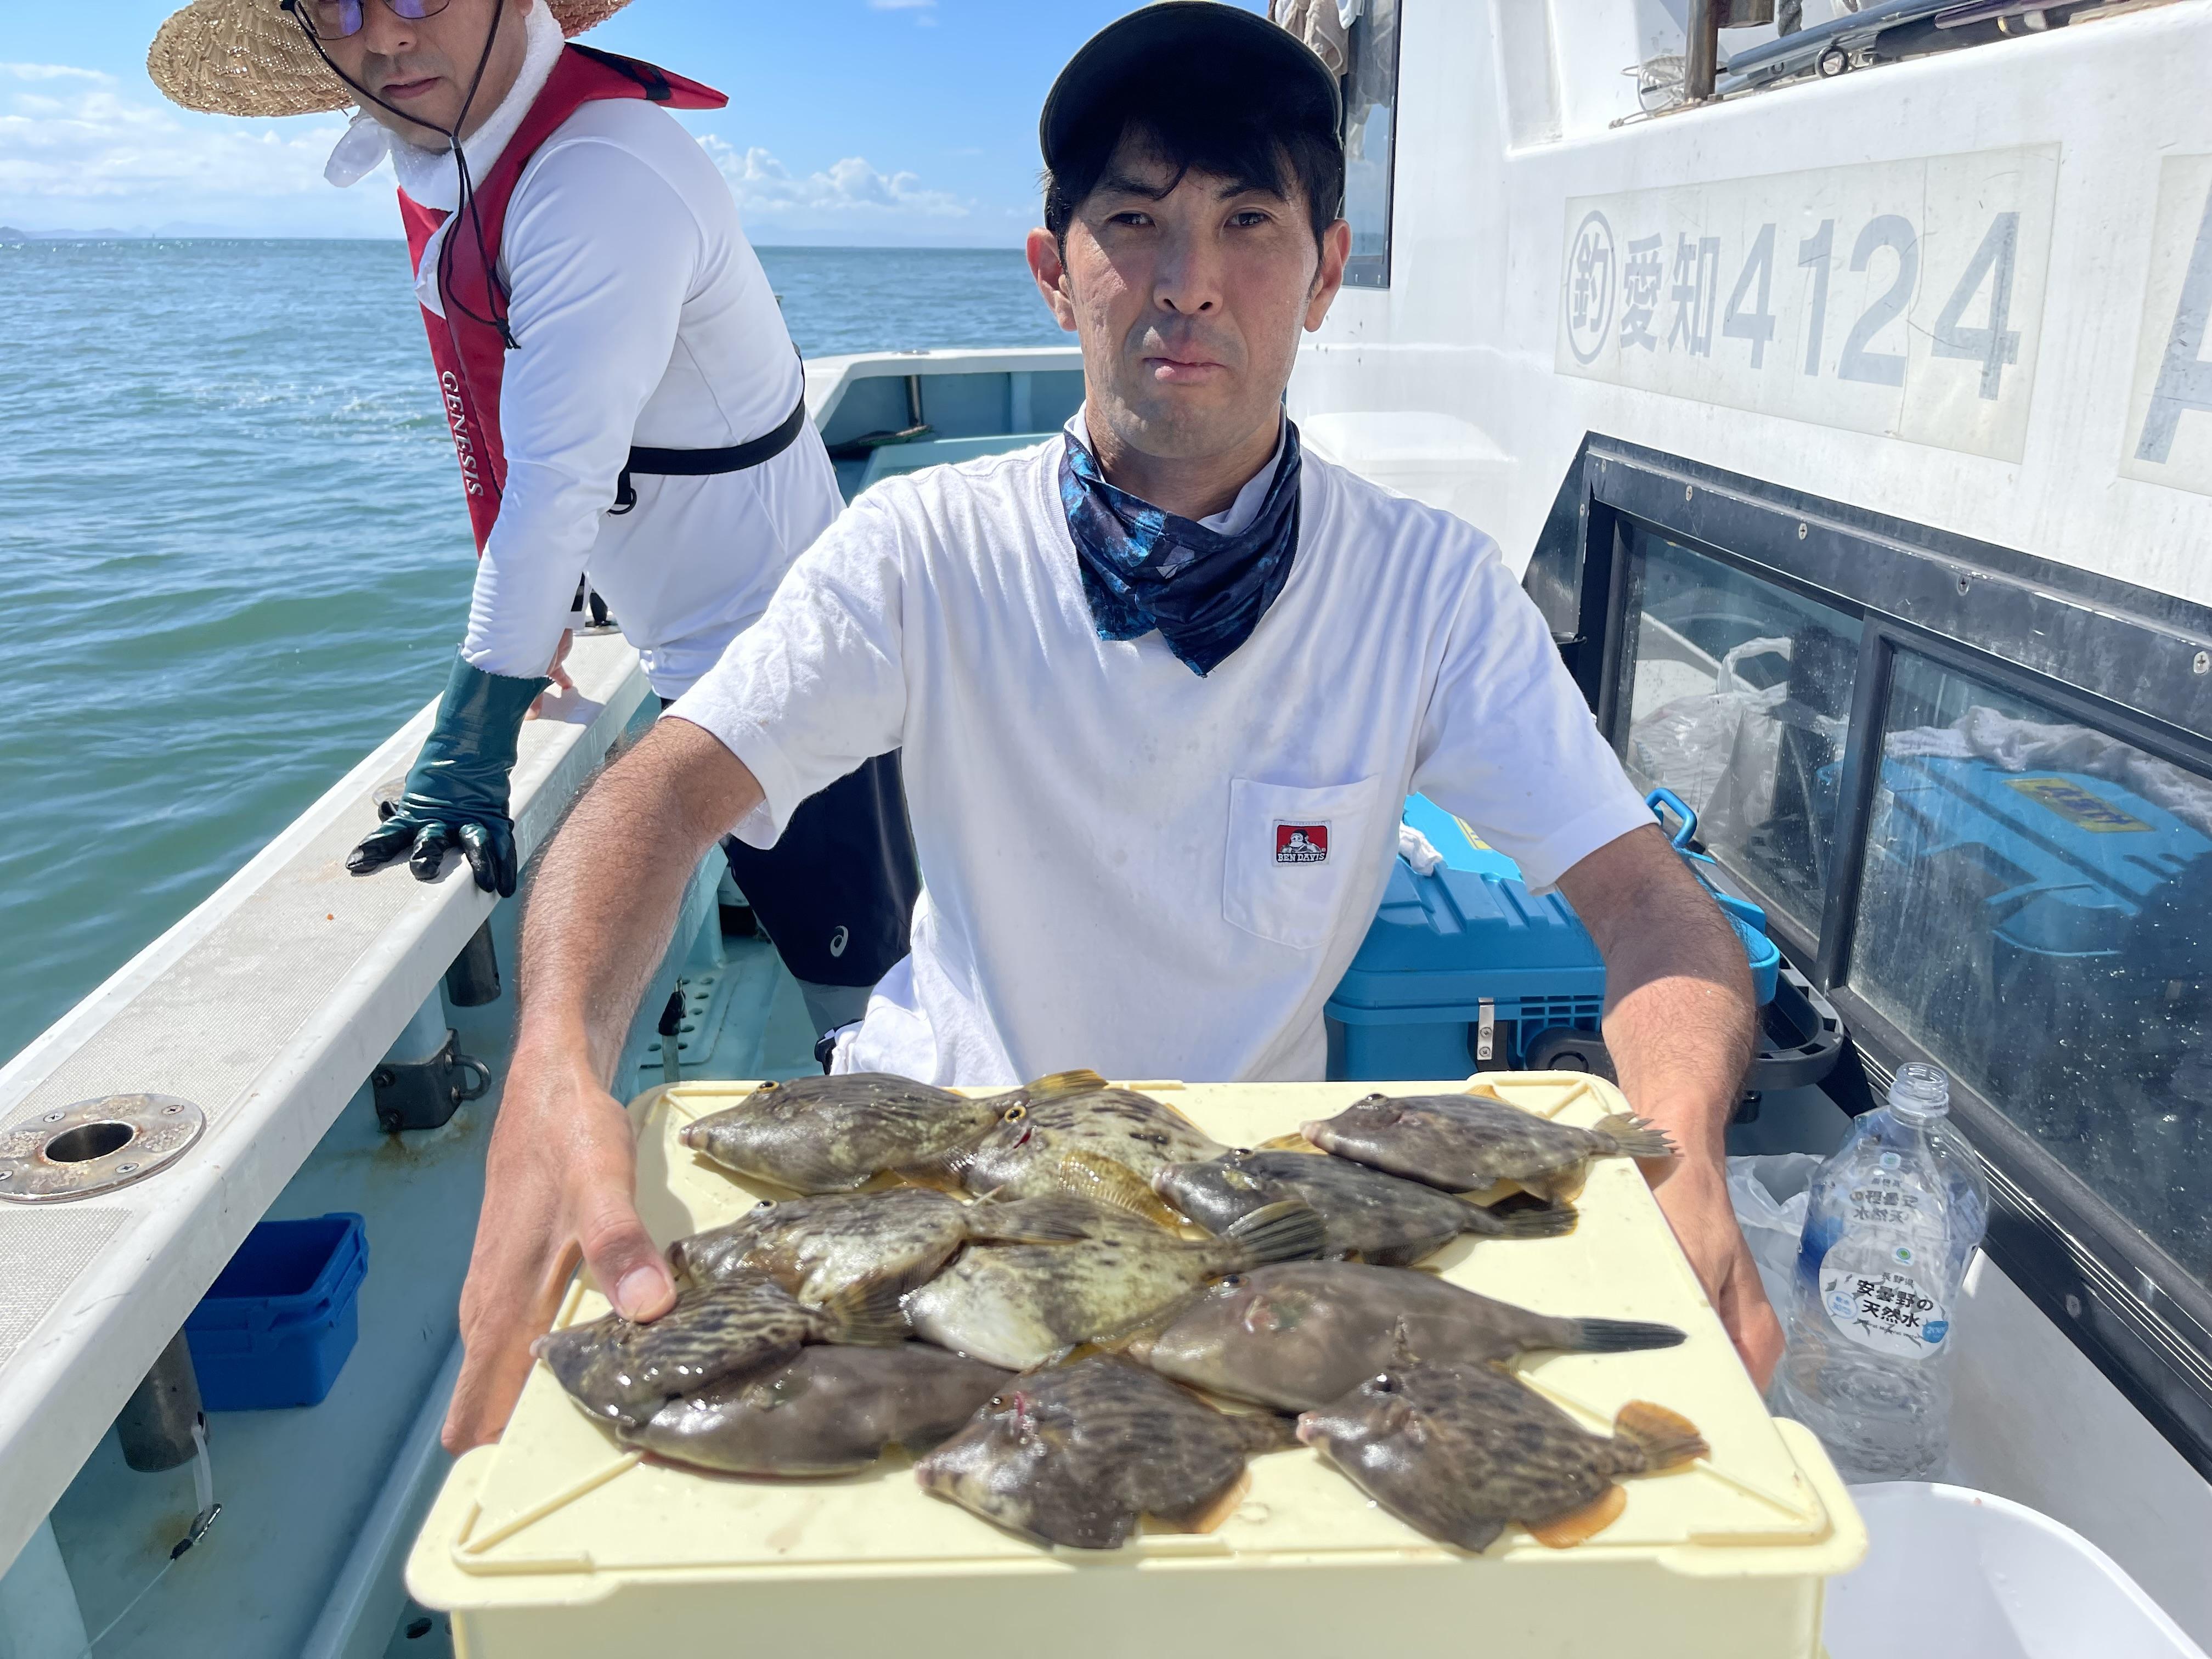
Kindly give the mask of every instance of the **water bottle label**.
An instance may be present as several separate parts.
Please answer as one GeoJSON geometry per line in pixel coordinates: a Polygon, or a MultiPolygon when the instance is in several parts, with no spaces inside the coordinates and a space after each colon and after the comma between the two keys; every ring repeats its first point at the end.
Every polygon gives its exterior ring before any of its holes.
{"type": "Polygon", "coordinates": [[[1930,1276],[1924,1277],[1921,1253],[1911,1243],[1896,1241],[1881,1253],[1844,1247],[1832,1250],[1819,1273],[1820,1303],[1835,1328],[1851,1342],[1879,1352],[1917,1360],[1931,1355],[1948,1334],[1948,1313],[1930,1276]]]}

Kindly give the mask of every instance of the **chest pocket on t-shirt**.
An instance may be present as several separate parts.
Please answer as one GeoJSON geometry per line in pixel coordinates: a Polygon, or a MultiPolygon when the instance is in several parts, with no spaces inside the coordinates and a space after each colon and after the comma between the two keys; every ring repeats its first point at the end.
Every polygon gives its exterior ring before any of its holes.
{"type": "Polygon", "coordinates": [[[1297,787],[1239,778],[1231,780],[1223,896],[1224,918],[1243,929],[1290,948],[1309,951],[1326,943],[1336,922],[1344,895],[1366,857],[1376,780],[1370,777],[1355,782],[1322,787],[1297,787]]]}

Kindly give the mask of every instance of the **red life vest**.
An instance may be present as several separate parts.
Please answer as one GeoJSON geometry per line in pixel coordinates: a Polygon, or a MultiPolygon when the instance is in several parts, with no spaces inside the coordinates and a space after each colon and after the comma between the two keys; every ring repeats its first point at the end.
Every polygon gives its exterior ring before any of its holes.
{"type": "MultiPolygon", "coordinates": [[[[439,291],[445,314],[441,318],[423,307],[426,331],[480,554],[497,517],[506,469],[499,426],[499,398],[507,340],[492,319],[503,314],[503,292],[495,305],[492,271],[486,267],[485,250],[496,258],[510,196],[525,166],[551,134],[583,104],[598,99],[641,98],[672,108],[700,109],[726,106],[726,94],[649,64],[570,43],[487,176],[474,185],[471,225],[456,227],[441,248],[439,291]]],[[[403,190],[398,198],[413,267],[418,270],[430,237],[449,214],[416,204],[403,190]]]]}

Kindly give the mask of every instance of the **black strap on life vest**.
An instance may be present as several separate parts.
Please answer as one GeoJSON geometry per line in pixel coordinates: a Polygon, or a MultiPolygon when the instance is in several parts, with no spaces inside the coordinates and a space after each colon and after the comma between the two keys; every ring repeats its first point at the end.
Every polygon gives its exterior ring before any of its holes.
{"type": "Polygon", "coordinates": [[[736,472],[763,465],[785,451],[807,423],[807,413],[803,390],[799,399],[786,419],[773,431],[744,443],[720,448],[681,449],[633,447],[618,479],[615,504],[607,510],[616,516],[629,513],[638,501],[630,478],[633,472],[655,476],[702,477],[736,472]]]}

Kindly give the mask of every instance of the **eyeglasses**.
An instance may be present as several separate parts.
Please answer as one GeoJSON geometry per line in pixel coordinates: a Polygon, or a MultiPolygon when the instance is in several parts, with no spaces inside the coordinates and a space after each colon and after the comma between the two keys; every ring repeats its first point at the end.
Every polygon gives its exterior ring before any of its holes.
{"type": "MultiPolygon", "coordinates": [[[[294,14],[319,39],[340,39],[356,34],[364,26],[366,9],[371,0],[283,0],[283,9],[294,14]]],[[[446,10],[451,0],[380,0],[395,16],[406,21],[421,21],[446,10]]]]}

